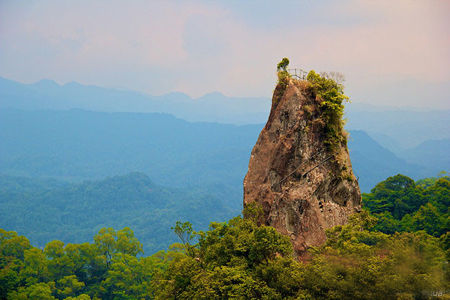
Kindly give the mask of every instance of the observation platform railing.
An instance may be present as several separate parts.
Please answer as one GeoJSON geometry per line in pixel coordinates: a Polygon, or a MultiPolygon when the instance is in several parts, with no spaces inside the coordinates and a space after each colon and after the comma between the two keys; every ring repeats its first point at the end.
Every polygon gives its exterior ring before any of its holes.
{"type": "Polygon", "coordinates": [[[293,77],[296,77],[297,79],[306,80],[306,79],[308,72],[307,72],[302,69],[296,68],[292,68],[294,69],[287,69],[288,73],[293,77]]]}

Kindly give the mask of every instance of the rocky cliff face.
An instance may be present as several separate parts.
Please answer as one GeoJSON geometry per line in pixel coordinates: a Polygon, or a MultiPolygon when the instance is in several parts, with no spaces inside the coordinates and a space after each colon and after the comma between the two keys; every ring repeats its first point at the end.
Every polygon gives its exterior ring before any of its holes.
{"type": "Polygon", "coordinates": [[[315,93],[308,81],[288,79],[287,85],[279,84],[275,89],[269,118],[252,151],[247,175],[244,180],[244,207],[253,202],[261,204],[264,213],[260,223],[275,227],[280,233],[290,236],[296,253],[301,256],[308,247],[320,245],[326,240],[325,230],[336,225],[341,225],[347,222],[348,216],[360,209],[361,197],[358,183],[353,173],[345,139],[331,149],[326,137],[323,109],[321,105],[322,100],[315,93]]]}

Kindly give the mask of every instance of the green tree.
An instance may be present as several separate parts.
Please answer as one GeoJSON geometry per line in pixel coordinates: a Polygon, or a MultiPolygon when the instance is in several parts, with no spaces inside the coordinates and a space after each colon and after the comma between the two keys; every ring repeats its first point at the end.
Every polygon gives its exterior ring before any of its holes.
{"type": "Polygon", "coordinates": [[[430,180],[422,179],[417,184],[410,178],[398,173],[398,175],[390,177],[376,185],[369,194],[363,194],[363,204],[365,208],[378,218],[378,223],[375,227],[376,230],[391,234],[395,232],[406,231],[414,231],[425,230],[427,233],[437,237],[445,233],[449,229],[450,181],[448,177],[430,180]],[[420,182],[427,182],[426,186],[420,182]]]}
{"type": "Polygon", "coordinates": [[[24,255],[25,250],[30,249],[31,245],[29,241],[26,237],[22,236],[18,236],[16,232],[12,231],[6,231],[0,228],[0,252],[2,256],[9,256],[17,258],[23,261],[24,255]]]}
{"type": "Polygon", "coordinates": [[[112,228],[104,228],[100,230],[98,234],[94,238],[95,244],[102,255],[108,268],[110,266],[114,254],[117,253],[130,254],[128,255],[134,256],[138,254],[143,252],[142,244],[134,236],[133,232],[130,228],[126,227],[125,228],[117,232],[112,228]]]}
{"type": "MultiPolygon", "coordinates": [[[[237,217],[226,223],[211,223],[209,231],[197,233],[198,243],[192,246],[195,250],[196,256],[176,254],[170,262],[166,272],[161,273],[156,280],[159,284],[155,289],[155,298],[205,298],[212,299],[235,298],[259,298],[275,299],[280,298],[283,294],[292,296],[295,291],[286,291],[282,288],[288,287],[292,288],[292,280],[288,283],[282,283],[277,281],[293,277],[288,275],[270,276],[274,269],[280,269],[283,265],[287,266],[286,260],[281,263],[284,256],[290,257],[292,253],[292,248],[289,238],[279,234],[274,228],[265,226],[258,227],[252,220],[237,217]]],[[[191,232],[190,227],[186,226],[187,232],[191,232]]],[[[179,222],[178,230],[183,229],[179,222]]]]}
{"type": "Polygon", "coordinates": [[[91,300],[91,297],[89,295],[85,294],[81,294],[75,297],[68,297],[64,299],[66,300],[91,300]]]}
{"type": "Polygon", "coordinates": [[[424,230],[428,233],[435,236],[439,236],[445,233],[449,228],[446,226],[444,217],[438,211],[430,202],[420,207],[420,209],[416,212],[412,218],[412,222],[413,230],[417,231],[420,230],[424,230]]]}
{"type": "Polygon", "coordinates": [[[106,279],[102,282],[102,286],[104,289],[103,297],[117,299],[151,299],[152,292],[151,281],[157,269],[156,265],[157,261],[154,257],[140,258],[123,253],[119,253],[114,255],[113,261],[111,266],[107,273],[106,279]]]}
{"type": "Polygon", "coordinates": [[[0,299],[7,299],[7,295],[12,291],[16,290],[20,283],[20,279],[16,270],[14,270],[18,267],[12,262],[8,262],[6,265],[6,262],[3,257],[0,260],[2,264],[1,266],[0,264],[0,299]]]}
{"type": "Polygon", "coordinates": [[[277,70],[278,72],[282,71],[287,72],[287,68],[289,64],[289,59],[285,57],[277,64],[277,70]]]}
{"type": "Polygon", "coordinates": [[[310,87],[316,98],[320,102],[321,112],[321,117],[325,124],[324,129],[326,137],[325,142],[330,150],[334,150],[337,146],[342,144],[345,145],[347,141],[346,137],[344,133],[343,122],[344,107],[343,102],[350,100],[344,93],[344,86],[338,83],[332,79],[321,76],[312,69],[307,76],[307,80],[311,85],[310,87]]]}
{"type": "Polygon", "coordinates": [[[287,72],[287,67],[289,64],[289,59],[287,58],[283,58],[277,65],[277,73],[278,81],[277,86],[274,93],[273,101],[273,105],[277,105],[278,104],[288,85],[291,77],[288,71],[287,72]]]}
{"type": "Polygon", "coordinates": [[[394,234],[394,233],[402,231],[402,229],[401,222],[393,217],[391,213],[387,211],[378,214],[374,214],[374,216],[378,219],[377,224],[374,228],[375,228],[375,230],[381,231],[388,234],[394,234]]]}
{"type": "Polygon", "coordinates": [[[50,276],[52,280],[56,281],[64,277],[64,276],[68,276],[72,274],[74,268],[73,261],[66,255],[63,242],[58,240],[54,240],[56,241],[49,242],[44,249],[44,253],[48,260],[48,269],[50,276]]]}
{"type": "Polygon", "coordinates": [[[15,300],[29,299],[44,300],[52,300],[57,299],[52,295],[53,283],[38,283],[25,287],[19,287],[18,291],[12,292],[8,295],[8,299],[15,300]]]}
{"type": "Polygon", "coordinates": [[[60,299],[64,299],[70,296],[71,297],[76,297],[79,292],[82,291],[85,286],[86,285],[82,282],[78,281],[76,275],[68,275],[70,276],[65,276],[57,281],[56,284],[56,294],[58,295],[60,299]]]}
{"type": "Polygon", "coordinates": [[[24,268],[21,270],[20,275],[24,280],[28,284],[34,284],[40,282],[44,282],[49,280],[50,275],[48,269],[48,262],[46,257],[42,250],[36,248],[32,248],[25,251],[24,263],[24,268]]]}
{"type": "Polygon", "coordinates": [[[328,239],[325,245],[316,250],[311,262],[305,265],[303,288],[315,299],[378,299],[382,297],[388,299],[398,299],[405,296],[417,299],[422,299],[426,290],[445,290],[447,285],[443,269],[446,265],[444,253],[439,246],[439,240],[422,232],[414,233],[400,233],[389,235],[379,232],[366,230],[371,228],[361,224],[361,217],[366,218],[368,213],[354,216],[348,225],[335,227],[327,232],[328,239]]]}
{"type": "Polygon", "coordinates": [[[192,242],[196,237],[196,235],[192,228],[192,224],[189,222],[185,222],[183,223],[179,221],[177,221],[175,227],[171,227],[171,228],[178,237],[184,246],[186,250],[187,254],[194,258],[195,254],[195,249],[192,244],[192,242]]]}
{"type": "Polygon", "coordinates": [[[24,266],[25,252],[31,248],[29,240],[22,236],[18,236],[16,232],[0,229],[0,299],[7,299],[7,295],[12,291],[16,290],[24,279],[20,274],[20,273],[24,266]]]}

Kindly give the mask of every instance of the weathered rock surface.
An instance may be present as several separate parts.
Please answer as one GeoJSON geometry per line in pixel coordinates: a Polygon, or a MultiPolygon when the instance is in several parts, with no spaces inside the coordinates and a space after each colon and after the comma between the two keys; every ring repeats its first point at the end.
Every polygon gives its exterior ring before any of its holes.
{"type": "Polygon", "coordinates": [[[360,210],[361,200],[359,185],[353,173],[346,143],[340,144],[334,151],[330,150],[325,141],[324,124],[321,115],[320,100],[316,98],[308,82],[291,79],[285,89],[280,85],[275,89],[269,118],[252,151],[247,175],[244,180],[244,207],[253,202],[261,203],[264,213],[260,223],[275,227],[280,233],[290,236],[295,252],[301,256],[308,247],[321,245],[326,239],[325,230],[333,226],[345,224],[351,214],[360,210]]]}

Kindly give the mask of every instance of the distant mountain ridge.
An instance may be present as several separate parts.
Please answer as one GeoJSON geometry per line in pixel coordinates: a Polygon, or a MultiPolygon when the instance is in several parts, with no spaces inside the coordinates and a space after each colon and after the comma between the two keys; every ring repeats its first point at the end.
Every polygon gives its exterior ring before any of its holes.
{"type": "MultiPolygon", "coordinates": [[[[209,187],[226,196],[236,207],[240,207],[242,196],[242,181],[246,171],[251,150],[263,125],[245,125],[241,126],[211,123],[190,123],[167,114],[147,113],[109,113],[78,110],[62,111],[36,111],[0,110],[0,174],[37,177],[50,177],[68,180],[100,179],[105,177],[137,171],[147,174],[157,184],[180,187],[196,186],[209,187]]],[[[349,148],[355,174],[359,176],[362,191],[367,191],[381,180],[401,172],[416,179],[436,175],[442,168],[426,167],[408,163],[380,145],[362,131],[350,131],[349,148]]]]}
{"type": "Polygon", "coordinates": [[[189,121],[196,121],[241,124],[261,123],[266,116],[267,107],[270,106],[270,100],[266,98],[249,98],[229,97],[217,92],[210,93],[198,98],[194,99],[183,93],[176,92],[158,96],[154,96],[132,91],[111,89],[85,85],[73,82],[62,85],[50,80],[42,80],[33,84],[23,84],[0,77],[0,108],[33,109],[41,109],[64,110],[76,108],[94,111],[115,112],[151,112],[168,113],[189,121]]]}
{"type": "Polygon", "coordinates": [[[393,153],[380,145],[365,132],[356,130],[350,131],[350,137],[348,143],[349,150],[354,172],[358,177],[361,190],[367,192],[374,187],[374,184],[383,180],[388,177],[401,173],[416,179],[427,177],[434,176],[439,172],[439,168],[428,167],[421,165],[415,161],[406,161],[398,157],[393,153]]]}
{"type": "MultiPolygon", "coordinates": [[[[229,97],[217,92],[210,93],[198,98],[194,99],[183,93],[174,92],[159,96],[155,96],[133,91],[112,89],[80,84],[73,82],[61,85],[51,80],[44,80],[31,84],[24,84],[0,77],[0,108],[12,108],[30,110],[42,109],[63,110],[75,108],[94,111],[113,112],[151,112],[168,113],[185,120],[193,122],[212,122],[242,125],[247,124],[261,124],[266,122],[272,100],[267,97],[246,98],[242,97],[229,97]]],[[[450,110],[420,111],[413,109],[378,106],[358,103],[351,103],[346,106],[347,130],[362,130],[367,132],[381,144],[398,155],[405,150],[416,146],[428,140],[450,139],[450,110]]]]}
{"type": "Polygon", "coordinates": [[[176,235],[169,229],[178,220],[189,220],[199,229],[206,230],[211,221],[223,221],[238,214],[239,210],[232,208],[204,190],[194,189],[180,189],[157,186],[143,173],[131,173],[126,175],[111,177],[95,181],[85,181],[81,183],[70,183],[58,181],[0,175],[0,228],[17,231],[21,234],[27,234],[34,245],[42,247],[49,241],[56,239],[69,243],[79,243],[87,241],[103,227],[112,227],[116,229],[130,227],[135,231],[136,235],[143,244],[146,252],[151,253],[164,249],[176,241],[176,235]]]}
{"type": "Polygon", "coordinates": [[[424,142],[413,148],[407,149],[400,152],[401,157],[405,159],[406,161],[415,163],[424,166],[441,166],[441,170],[450,170],[450,139],[442,139],[440,140],[428,140],[424,142]]]}
{"type": "Polygon", "coordinates": [[[397,109],[378,111],[369,111],[350,105],[346,108],[346,113],[347,121],[346,128],[350,130],[361,130],[365,131],[381,144],[398,154],[402,151],[416,146],[428,140],[436,140],[450,138],[450,110],[419,111],[411,110],[397,109]]]}
{"type": "MultiPolygon", "coordinates": [[[[5,209],[0,212],[0,228],[18,231],[30,237],[34,243],[39,245],[56,238],[74,242],[83,241],[92,236],[100,227],[111,226],[118,228],[131,225],[146,246],[146,250],[156,251],[173,242],[174,238],[169,229],[177,219],[190,220],[200,229],[206,228],[208,222],[224,220],[239,213],[242,207],[242,181],[247,170],[250,153],[263,124],[241,126],[212,123],[190,123],[167,114],[151,113],[110,113],[79,110],[57,111],[31,111],[0,109],[0,203],[5,209]]],[[[351,161],[362,191],[369,191],[375,184],[389,176],[402,173],[417,179],[437,174],[438,170],[408,163],[381,146],[363,131],[350,131],[349,145],[351,161]]]]}

